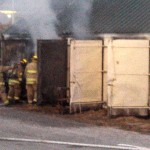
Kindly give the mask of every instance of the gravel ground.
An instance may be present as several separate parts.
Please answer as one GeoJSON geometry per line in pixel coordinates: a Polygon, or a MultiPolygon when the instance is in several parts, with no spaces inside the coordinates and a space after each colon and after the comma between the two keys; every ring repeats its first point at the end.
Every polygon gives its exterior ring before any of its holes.
{"type": "Polygon", "coordinates": [[[92,110],[86,111],[80,114],[81,113],[73,114],[69,115],[71,114],[60,115],[57,107],[46,106],[42,107],[32,106],[25,105],[21,106],[15,106],[15,108],[22,110],[41,113],[46,114],[48,114],[52,116],[55,116],[63,118],[77,121],[83,123],[87,123],[93,125],[109,127],[113,127],[126,130],[131,131],[139,132],[145,134],[150,134],[150,118],[139,118],[131,116],[132,117],[123,117],[109,118],[107,115],[107,111],[105,110],[100,110],[96,111],[92,110]]]}

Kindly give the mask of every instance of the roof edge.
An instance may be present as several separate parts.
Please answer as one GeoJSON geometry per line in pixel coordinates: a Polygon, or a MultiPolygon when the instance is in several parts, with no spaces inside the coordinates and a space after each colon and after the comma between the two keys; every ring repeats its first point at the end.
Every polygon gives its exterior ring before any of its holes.
{"type": "Polygon", "coordinates": [[[107,34],[97,34],[96,37],[99,38],[111,38],[115,39],[119,38],[124,39],[122,38],[129,39],[146,39],[150,40],[150,33],[141,33],[135,34],[137,33],[133,34],[134,33],[128,34],[112,34],[114,33],[110,34],[106,33],[107,34]]]}

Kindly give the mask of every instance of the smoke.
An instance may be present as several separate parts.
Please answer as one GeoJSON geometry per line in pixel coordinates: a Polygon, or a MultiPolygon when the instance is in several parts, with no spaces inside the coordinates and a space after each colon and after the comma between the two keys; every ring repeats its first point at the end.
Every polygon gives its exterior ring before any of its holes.
{"type": "Polygon", "coordinates": [[[90,24],[92,8],[94,0],[61,0],[61,3],[60,0],[54,0],[53,3],[53,8],[55,8],[55,12],[59,22],[58,27],[59,32],[63,32],[62,31],[63,28],[66,32],[69,31],[74,34],[72,35],[77,38],[85,38],[91,36],[90,29],[90,24]]]}
{"type": "MultiPolygon", "coordinates": [[[[70,31],[73,35],[74,37],[79,38],[85,38],[90,36],[91,35],[90,30],[90,17],[94,0],[42,0],[5,0],[0,7],[2,9],[12,9],[17,11],[17,13],[15,16],[15,20],[23,19],[27,24],[28,28],[29,31],[34,42],[34,45],[37,46],[37,42],[36,44],[37,39],[57,39],[59,38],[57,34],[58,32],[58,27],[61,33],[63,33],[65,29],[70,31]]],[[[35,53],[37,48],[35,46],[35,53]]],[[[21,24],[19,28],[23,27],[22,26],[21,24]]]]}
{"type": "MultiPolygon", "coordinates": [[[[6,0],[1,8],[6,9],[13,9],[18,12],[17,13],[15,19],[17,20],[22,19],[27,23],[28,29],[30,33],[34,43],[35,47],[34,49],[36,54],[37,47],[36,49],[37,42],[36,44],[37,39],[57,39],[58,37],[55,28],[55,24],[57,21],[55,14],[51,6],[51,0],[15,0],[9,1],[11,0],[6,0]]],[[[22,26],[18,27],[21,28],[21,27],[22,26]]]]}
{"type": "Polygon", "coordinates": [[[72,18],[73,34],[74,32],[75,37],[84,38],[89,37],[91,36],[90,29],[90,17],[92,8],[93,0],[76,0],[75,8],[76,8],[74,12],[73,18],[72,18]]]}

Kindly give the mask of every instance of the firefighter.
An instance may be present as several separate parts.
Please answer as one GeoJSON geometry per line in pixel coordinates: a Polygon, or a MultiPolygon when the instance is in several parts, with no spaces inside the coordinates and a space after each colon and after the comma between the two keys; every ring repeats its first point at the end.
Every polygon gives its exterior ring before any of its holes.
{"type": "Polygon", "coordinates": [[[21,60],[21,65],[22,71],[19,77],[20,84],[21,90],[21,98],[20,96],[21,100],[26,100],[26,84],[25,71],[26,66],[28,62],[27,63],[27,58],[26,60],[25,58],[21,60]]]}
{"type": "Polygon", "coordinates": [[[28,103],[31,104],[36,104],[37,102],[37,63],[38,59],[36,55],[32,57],[32,62],[27,65],[25,70],[26,82],[27,95],[28,103]]]}
{"type": "Polygon", "coordinates": [[[21,80],[22,72],[21,64],[15,64],[13,69],[11,71],[9,77],[9,88],[8,97],[7,97],[10,103],[20,103],[20,93],[21,95],[20,80],[21,80]]]}
{"type": "Polygon", "coordinates": [[[7,104],[8,106],[9,102],[7,98],[7,95],[6,90],[4,78],[4,73],[5,73],[9,70],[13,68],[10,66],[0,66],[0,95],[1,99],[6,106],[7,104]]]}

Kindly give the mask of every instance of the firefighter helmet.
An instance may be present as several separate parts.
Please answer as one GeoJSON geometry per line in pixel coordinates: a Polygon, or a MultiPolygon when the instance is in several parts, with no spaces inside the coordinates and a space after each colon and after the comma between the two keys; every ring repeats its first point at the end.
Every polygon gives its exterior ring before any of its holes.
{"type": "Polygon", "coordinates": [[[38,59],[37,55],[34,55],[32,58],[32,60],[37,60],[38,59]]]}
{"type": "Polygon", "coordinates": [[[22,65],[23,64],[27,64],[27,58],[26,60],[25,58],[21,60],[22,65]]]}

